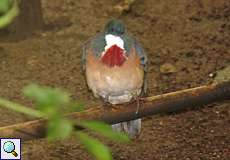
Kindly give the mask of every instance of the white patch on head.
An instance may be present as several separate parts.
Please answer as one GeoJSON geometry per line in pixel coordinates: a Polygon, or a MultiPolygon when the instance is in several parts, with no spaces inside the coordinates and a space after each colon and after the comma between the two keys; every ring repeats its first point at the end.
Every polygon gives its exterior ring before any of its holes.
{"type": "Polygon", "coordinates": [[[107,34],[106,36],[105,34],[106,45],[104,49],[104,53],[103,51],[102,56],[104,55],[108,48],[109,49],[111,46],[116,45],[122,49],[124,50],[124,41],[118,36],[113,35],[111,34],[107,34]]]}

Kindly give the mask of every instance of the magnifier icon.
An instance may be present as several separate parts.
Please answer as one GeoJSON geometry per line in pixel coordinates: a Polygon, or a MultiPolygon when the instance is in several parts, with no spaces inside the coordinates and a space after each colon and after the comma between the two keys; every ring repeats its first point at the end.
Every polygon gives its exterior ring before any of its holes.
{"type": "Polygon", "coordinates": [[[12,141],[8,141],[3,144],[3,148],[5,152],[13,154],[16,158],[18,155],[15,150],[15,146],[13,142],[12,141]]]}

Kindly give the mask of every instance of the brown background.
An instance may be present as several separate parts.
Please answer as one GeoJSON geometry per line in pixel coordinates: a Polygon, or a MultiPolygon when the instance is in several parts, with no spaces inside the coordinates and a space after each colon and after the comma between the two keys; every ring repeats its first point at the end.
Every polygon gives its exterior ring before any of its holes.
{"type": "MultiPolygon", "coordinates": [[[[130,33],[138,38],[143,45],[148,55],[150,64],[148,78],[149,94],[154,95],[202,85],[213,81],[209,74],[227,67],[230,63],[230,0],[225,0],[136,0],[132,7],[130,12],[126,13],[119,17],[126,25],[130,33]],[[170,74],[164,74],[160,72],[160,66],[165,63],[173,64],[177,72],[170,74]]],[[[95,99],[87,89],[81,69],[80,61],[82,52],[81,47],[84,41],[103,29],[105,23],[112,17],[118,15],[112,7],[120,1],[96,0],[55,0],[51,1],[43,0],[42,5],[45,23],[45,28],[26,38],[15,41],[14,39],[6,39],[0,43],[0,96],[24,104],[31,105],[31,102],[22,96],[21,91],[24,85],[34,82],[45,85],[62,87],[70,91],[75,99],[84,100],[90,107],[101,102],[95,99]]],[[[106,142],[112,148],[114,160],[159,160],[200,159],[204,160],[217,159],[230,159],[230,118],[229,102],[218,104],[214,104],[191,111],[170,115],[153,116],[144,119],[142,132],[139,138],[126,145],[106,142]]],[[[44,140],[37,140],[23,143],[23,160],[53,160],[66,159],[70,160],[81,159],[91,159],[74,138],[69,140],[59,141],[50,143],[44,140]]],[[[0,126],[3,126],[30,120],[32,118],[0,108],[0,126]]]]}

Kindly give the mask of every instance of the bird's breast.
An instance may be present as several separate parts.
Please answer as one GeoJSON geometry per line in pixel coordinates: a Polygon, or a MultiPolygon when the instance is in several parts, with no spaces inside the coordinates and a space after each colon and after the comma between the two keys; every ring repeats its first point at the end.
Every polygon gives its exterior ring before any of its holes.
{"type": "Polygon", "coordinates": [[[111,67],[107,65],[104,64],[104,62],[94,56],[93,54],[89,53],[87,57],[86,66],[86,77],[89,88],[94,92],[94,94],[104,97],[107,95],[117,95],[117,96],[139,90],[141,89],[143,82],[144,73],[143,68],[140,64],[139,58],[137,57],[135,53],[131,53],[123,63],[121,66],[117,66],[111,67]]]}
{"type": "Polygon", "coordinates": [[[126,58],[124,51],[124,50],[116,45],[113,45],[104,52],[106,53],[103,53],[101,58],[101,62],[110,67],[119,66],[120,66],[125,62],[126,58]]]}

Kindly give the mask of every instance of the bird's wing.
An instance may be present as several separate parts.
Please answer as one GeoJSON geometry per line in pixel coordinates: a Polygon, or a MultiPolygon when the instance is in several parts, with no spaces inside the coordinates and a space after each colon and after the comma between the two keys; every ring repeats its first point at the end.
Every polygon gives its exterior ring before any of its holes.
{"type": "Polygon", "coordinates": [[[134,40],[134,47],[136,51],[136,54],[139,56],[141,65],[144,67],[145,73],[147,71],[148,63],[147,55],[146,54],[141,44],[135,39],[134,40]]]}
{"type": "Polygon", "coordinates": [[[147,78],[146,76],[148,68],[148,59],[146,54],[141,44],[135,39],[134,40],[134,47],[136,51],[136,53],[139,57],[140,58],[140,62],[144,69],[144,82],[142,88],[142,95],[146,95],[147,93],[147,78]]]}
{"type": "Polygon", "coordinates": [[[88,39],[83,45],[82,47],[83,51],[82,56],[82,64],[83,70],[85,70],[86,60],[87,55],[89,51],[90,48],[97,58],[98,57],[100,56],[100,55],[103,51],[105,46],[105,42],[104,35],[103,33],[100,33],[98,34],[92,38],[88,39]]]}
{"type": "Polygon", "coordinates": [[[86,67],[85,64],[86,66],[86,59],[88,51],[89,47],[90,49],[91,39],[88,39],[82,46],[82,60],[81,58],[82,68],[84,72],[86,67]]]}

